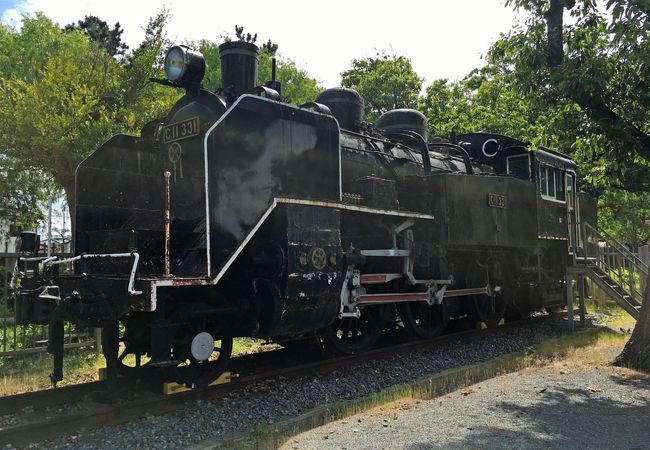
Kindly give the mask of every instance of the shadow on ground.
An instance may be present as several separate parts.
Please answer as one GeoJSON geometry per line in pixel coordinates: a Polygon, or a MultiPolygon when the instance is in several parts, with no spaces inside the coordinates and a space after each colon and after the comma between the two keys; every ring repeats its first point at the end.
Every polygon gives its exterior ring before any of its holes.
{"type": "MultiPolygon", "coordinates": [[[[582,448],[643,449],[650,448],[650,376],[639,374],[629,376],[609,375],[609,383],[602,387],[590,387],[588,379],[581,383],[584,387],[550,386],[544,390],[541,385],[534,393],[516,401],[498,401],[487,407],[490,416],[498,418],[489,422],[467,423],[464,429],[459,429],[457,438],[447,439],[445,443],[431,442],[414,442],[405,447],[410,450],[419,450],[443,448],[475,449],[506,448],[514,449],[529,448],[582,448]]],[[[575,379],[566,384],[577,384],[575,379]]]]}

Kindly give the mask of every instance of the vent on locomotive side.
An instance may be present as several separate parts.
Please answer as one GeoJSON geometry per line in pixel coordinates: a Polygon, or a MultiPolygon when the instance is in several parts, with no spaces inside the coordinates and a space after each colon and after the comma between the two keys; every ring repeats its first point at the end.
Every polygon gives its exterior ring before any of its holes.
{"type": "Polygon", "coordinates": [[[364,101],[360,94],[352,89],[341,87],[334,87],[326,90],[319,94],[315,101],[328,107],[338,122],[340,127],[352,131],[359,131],[364,115],[364,101]]]}
{"type": "Polygon", "coordinates": [[[418,138],[414,134],[422,138],[425,143],[427,142],[427,121],[425,116],[421,112],[411,109],[395,109],[387,112],[380,116],[375,123],[375,127],[381,130],[383,134],[407,145],[413,145],[413,140],[418,138]]]}

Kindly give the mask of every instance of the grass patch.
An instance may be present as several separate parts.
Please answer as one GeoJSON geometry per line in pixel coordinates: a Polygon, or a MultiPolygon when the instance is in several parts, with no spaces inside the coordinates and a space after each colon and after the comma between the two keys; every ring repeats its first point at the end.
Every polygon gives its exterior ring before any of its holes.
{"type": "Polygon", "coordinates": [[[635,319],[628,313],[619,306],[615,304],[601,304],[589,301],[586,302],[587,312],[598,314],[602,316],[602,322],[607,326],[617,331],[620,330],[630,331],[635,327],[636,323],[635,319]]]}
{"type": "Polygon", "coordinates": [[[545,341],[535,346],[530,348],[528,357],[531,358],[531,363],[543,364],[550,360],[561,358],[571,358],[582,353],[587,349],[599,350],[606,346],[610,346],[614,345],[619,346],[624,344],[629,336],[620,334],[608,329],[599,329],[598,332],[589,333],[585,332],[576,333],[545,341]]]}
{"type": "Polygon", "coordinates": [[[258,449],[277,448],[291,437],[308,430],[373,408],[405,398],[422,399],[426,400],[445,395],[457,389],[501,375],[537,365],[546,365],[554,361],[563,361],[568,358],[589,363],[602,363],[605,358],[596,354],[607,348],[620,348],[628,337],[606,329],[590,329],[546,341],[518,352],[501,356],[482,363],[454,368],[408,383],[394,386],[363,398],[350,401],[338,399],[291,419],[264,427],[264,433],[261,437],[256,423],[247,433],[225,440],[206,441],[192,448],[197,449],[220,448],[254,448],[258,449]]]}
{"type": "Polygon", "coordinates": [[[259,353],[280,348],[280,346],[276,344],[270,344],[266,341],[262,339],[256,339],[248,337],[240,337],[233,340],[233,356],[237,356],[250,354],[259,353]]]}
{"type": "MultiPolygon", "coordinates": [[[[45,389],[52,387],[48,376],[52,371],[52,356],[44,352],[35,354],[20,355],[13,357],[3,357],[0,366],[0,396],[45,389]]],[[[72,384],[76,384],[98,380],[98,372],[100,368],[105,367],[105,362],[102,355],[96,353],[91,349],[66,350],[64,358],[64,380],[59,383],[60,386],[72,384]]],[[[243,337],[234,339],[233,346],[233,356],[257,353],[274,349],[279,346],[273,344],[269,345],[263,340],[243,337]]],[[[124,361],[125,365],[135,366],[135,355],[127,355],[124,361]]],[[[142,363],[146,362],[149,358],[143,357],[142,363]]]]}
{"type": "Polygon", "coordinates": [[[574,366],[580,365],[595,366],[602,366],[608,364],[618,355],[629,338],[628,334],[620,334],[607,329],[599,333],[595,338],[587,339],[580,337],[577,343],[562,346],[561,342],[549,344],[548,348],[542,348],[542,351],[533,362],[537,365],[574,366]]]}
{"type": "MultiPolygon", "coordinates": [[[[46,353],[30,355],[22,355],[18,357],[4,357],[2,367],[0,367],[0,396],[3,396],[25,392],[46,389],[52,386],[48,377],[52,370],[52,356],[46,353]]],[[[64,358],[64,380],[59,385],[75,384],[98,380],[98,368],[105,366],[103,356],[96,354],[93,350],[83,349],[66,351],[64,358]]]]}

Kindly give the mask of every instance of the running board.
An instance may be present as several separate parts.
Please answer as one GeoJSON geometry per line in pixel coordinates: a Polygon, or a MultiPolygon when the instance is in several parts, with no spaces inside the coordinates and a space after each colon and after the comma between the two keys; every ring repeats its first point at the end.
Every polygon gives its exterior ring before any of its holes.
{"type": "Polygon", "coordinates": [[[376,257],[407,257],[411,255],[411,252],[408,250],[394,248],[390,249],[366,250],[360,250],[360,254],[363,256],[376,257]]]}

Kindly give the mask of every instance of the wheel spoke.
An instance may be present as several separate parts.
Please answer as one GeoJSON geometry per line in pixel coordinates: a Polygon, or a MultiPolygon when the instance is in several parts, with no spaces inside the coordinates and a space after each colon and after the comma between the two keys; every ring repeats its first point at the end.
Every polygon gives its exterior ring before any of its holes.
{"type": "Polygon", "coordinates": [[[399,307],[400,315],[406,327],[418,337],[423,338],[431,338],[436,336],[443,332],[449,319],[447,307],[443,304],[439,305],[431,305],[421,302],[404,303],[399,307]]]}
{"type": "Polygon", "coordinates": [[[343,335],[344,341],[348,341],[351,336],[352,328],[354,324],[352,318],[347,318],[344,322],[344,329],[343,327],[344,332],[343,335]]]}
{"type": "Polygon", "coordinates": [[[352,354],[364,351],[371,347],[379,337],[383,328],[381,321],[383,317],[380,307],[366,307],[362,310],[360,318],[350,317],[344,318],[335,322],[324,340],[325,343],[331,345],[332,348],[338,352],[348,354],[352,354]]]}

